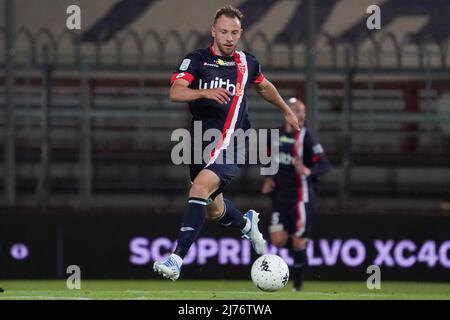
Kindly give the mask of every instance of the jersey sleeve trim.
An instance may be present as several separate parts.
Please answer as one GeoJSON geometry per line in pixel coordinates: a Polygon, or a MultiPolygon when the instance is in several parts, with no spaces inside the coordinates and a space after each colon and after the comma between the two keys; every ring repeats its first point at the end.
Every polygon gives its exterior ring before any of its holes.
{"type": "Polygon", "coordinates": [[[187,72],[175,72],[172,76],[170,80],[170,85],[172,85],[176,80],[181,79],[188,81],[190,85],[195,78],[193,75],[187,72]]]}
{"type": "Polygon", "coordinates": [[[315,163],[319,161],[322,157],[323,154],[315,154],[317,155],[313,155],[312,160],[313,163],[315,163]]]}
{"type": "Polygon", "coordinates": [[[256,78],[253,83],[256,84],[258,84],[262,82],[265,78],[264,74],[262,73],[260,73],[256,78]]]}

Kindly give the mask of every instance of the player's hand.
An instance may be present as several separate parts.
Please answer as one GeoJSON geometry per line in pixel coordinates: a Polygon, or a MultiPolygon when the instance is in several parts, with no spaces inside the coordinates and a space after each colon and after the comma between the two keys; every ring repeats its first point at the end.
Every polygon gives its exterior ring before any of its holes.
{"type": "Polygon", "coordinates": [[[293,130],[299,131],[300,129],[297,116],[294,114],[290,108],[288,108],[284,114],[284,117],[287,123],[288,123],[295,129],[293,130]]]}
{"type": "Polygon", "coordinates": [[[311,171],[308,167],[304,166],[302,161],[300,158],[296,157],[294,161],[294,165],[295,165],[296,172],[302,176],[309,176],[311,175],[311,171]]]}
{"type": "Polygon", "coordinates": [[[272,192],[275,189],[276,185],[274,180],[272,179],[274,178],[265,178],[263,184],[261,191],[263,194],[267,194],[272,192]]]}
{"type": "Polygon", "coordinates": [[[210,99],[215,101],[221,104],[226,104],[230,101],[233,94],[229,91],[223,88],[216,88],[214,89],[206,89],[202,90],[202,94],[203,98],[210,99]]]}
{"type": "Polygon", "coordinates": [[[311,174],[311,169],[303,165],[302,167],[303,171],[302,169],[302,174],[306,176],[310,176],[311,174]]]}

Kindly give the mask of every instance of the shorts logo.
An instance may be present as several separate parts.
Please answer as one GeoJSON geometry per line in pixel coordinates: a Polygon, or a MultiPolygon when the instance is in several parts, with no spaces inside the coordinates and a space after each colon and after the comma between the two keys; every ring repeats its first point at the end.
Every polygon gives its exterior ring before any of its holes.
{"type": "Polygon", "coordinates": [[[192,59],[184,59],[181,64],[179,69],[182,71],[186,71],[188,68],[190,64],[191,60],[192,59]]]}
{"type": "Polygon", "coordinates": [[[184,77],[186,75],[183,71],[182,73],[180,73],[176,76],[176,80],[177,79],[184,77]]]}

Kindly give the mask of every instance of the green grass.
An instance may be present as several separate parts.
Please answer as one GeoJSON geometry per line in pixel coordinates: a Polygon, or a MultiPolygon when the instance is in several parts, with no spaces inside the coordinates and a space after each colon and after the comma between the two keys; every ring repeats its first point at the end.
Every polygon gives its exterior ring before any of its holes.
{"type": "Polygon", "coordinates": [[[260,291],[249,281],[201,281],[179,280],[175,282],[160,280],[135,280],[131,281],[113,280],[98,281],[88,280],[81,281],[81,290],[67,290],[65,280],[45,280],[33,281],[25,280],[17,281],[10,280],[4,281],[0,280],[0,287],[5,290],[0,296],[0,300],[9,299],[37,299],[41,300],[66,299],[133,299],[194,300],[198,299],[205,300],[267,300],[293,300],[297,299],[304,300],[317,299],[321,300],[336,299],[352,300],[357,299],[371,300],[376,299],[443,299],[450,300],[450,283],[386,282],[382,282],[381,290],[367,290],[365,282],[306,282],[302,292],[291,292],[291,284],[277,292],[267,293],[260,291]]]}

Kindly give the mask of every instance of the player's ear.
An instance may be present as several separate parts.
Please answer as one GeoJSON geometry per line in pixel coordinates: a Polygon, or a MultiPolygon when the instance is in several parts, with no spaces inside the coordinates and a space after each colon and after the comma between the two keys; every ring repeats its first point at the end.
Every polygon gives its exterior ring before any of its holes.
{"type": "Polygon", "coordinates": [[[214,39],[215,38],[215,34],[216,32],[215,27],[216,26],[212,25],[211,30],[211,35],[214,39]]]}

